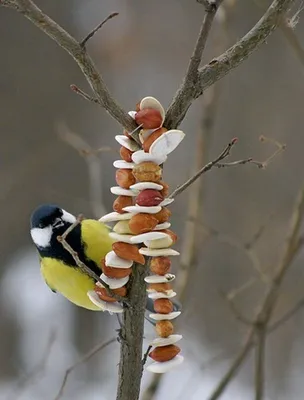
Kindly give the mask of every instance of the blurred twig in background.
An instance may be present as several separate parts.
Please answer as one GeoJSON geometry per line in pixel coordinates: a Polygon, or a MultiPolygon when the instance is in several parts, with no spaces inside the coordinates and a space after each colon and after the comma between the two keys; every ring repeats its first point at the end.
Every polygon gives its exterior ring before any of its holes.
{"type": "MultiPolygon", "coordinates": [[[[295,205],[291,220],[291,224],[284,251],[275,273],[271,280],[265,297],[260,306],[260,310],[257,315],[247,335],[245,343],[229,369],[208,400],[216,400],[220,397],[237,372],[240,367],[248,356],[249,352],[256,342],[256,368],[255,372],[256,382],[256,400],[263,400],[264,392],[264,385],[265,341],[269,323],[276,304],[281,285],[294,259],[303,243],[303,237],[300,236],[300,228],[304,213],[304,189],[302,189],[295,205]]],[[[298,310],[300,306],[296,306],[295,310],[298,310]]],[[[279,326],[276,322],[275,329],[279,326]]],[[[294,314],[288,313],[289,317],[294,314]]],[[[284,316],[282,321],[285,322],[284,316]]]]}
{"type": "Polygon", "coordinates": [[[5,400],[17,400],[29,386],[35,383],[39,376],[45,372],[46,366],[47,363],[57,336],[55,330],[52,330],[49,335],[46,345],[40,360],[30,373],[24,377],[17,381],[13,391],[9,397],[5,400]]]}
{"type": "Polygon", "coordinates": [[[113,343],[117,341],[117,337],[114,337],[104,342],[98,344],[94,347],[91,349],[84,355],[75,363],[68,368],[67,369],[64,376],[63,380],[57,395],[56,396],[54,400],[58,400],[62,398],[64,390],[68,380],[68,378],[72,371],[77,367],[82,364],[87,362],[88,361],[95,355],[103,350],[108,346],[113,343]]]}

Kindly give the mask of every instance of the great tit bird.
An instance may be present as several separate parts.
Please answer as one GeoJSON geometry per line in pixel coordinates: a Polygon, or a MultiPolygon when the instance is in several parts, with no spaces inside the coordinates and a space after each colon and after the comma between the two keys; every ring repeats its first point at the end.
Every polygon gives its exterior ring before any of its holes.
{"type": "MultiPolygon", "coordinates": [[[[74,259],[68,251],[58,242],[57,237],[61,235],[76,221],[76,217],[56,205],[40,205],[33,213],[31,217],[31,236],[40,256],[41,273],[45,281],[52,291],[60,293],[74,304],[87,309],[97,311],[102,310],[94,305],[87,296],[87,292],[94,289],[95,284],[95,280],[78,267],[74,259]]],[[[85,263],[98,277],[101,273],[100,263],[107,253],[112,250],[112,245],[113,241],[109,235],[109,229],[102,223],[98,221],[90,219],[85,219],[68,234],[66,241],[77,253],[81,261],[85,263]]],[[[147,304],[147,310],[154,312],[152,299],[148,299],[147,304]]],[[[176,303],[174,308],[177,310],[181,307],[176,303]]]]}

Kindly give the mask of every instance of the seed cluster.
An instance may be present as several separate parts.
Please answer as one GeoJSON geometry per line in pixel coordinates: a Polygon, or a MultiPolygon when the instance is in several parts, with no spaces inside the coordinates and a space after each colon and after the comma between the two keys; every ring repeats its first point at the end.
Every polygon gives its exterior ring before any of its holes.
{"type": "MultiPolygon", "coordinates": [[[[142,148],[132,139],[128,132],[124,131],[124,135],[118,135],[114,138],[121,144],[120,152],[121,160],[115,161],[117,186],[111,187],[111,192],[118,196],[113,203],[113,211],[99,219],[103,222],[116,222],[110,235],[113,239],[112,251],[107,254],[101,265],[103,273],[101,277],[115,293],[122,296],[126,295],[126,286],[134,263],[145,264],[145,256],[151,257],[150,270],[150,275],[145,278],[148,295],[154,302],[154,313],[150,313],[150,318],[156,321],[156,332],[158,336],[152,342],[153,349],[148,355],[155,361],[146,368],[152,372],[161,373],[166,372],[183,361],[183,357],[179,355],[180,349],[176,344],[183,336],[174,333],[174,328],[171,321],[180,315],[180,311],[175,311],[171,300],[176,294],[170,285],[176,276],[170,274],[171,262],[170,257],[180,255],[170,247],[178,240],[176,234],[170,230],[169,220],[171,213],[167,206],[174,200],[167,198],[169,189],[168,184],[162,181],[162,169],[160,165],[166,161],[167,155],[173,151],[184,137],[183,132],[178,130],[167,131],[162,125],[165,113],[163,108],[157,100],[151,97],[146,97],[137,105],[137,111],[129,112],[141,129],[139,133],[142,148]]],[[[91,300],[105,310],[112,312],[122,312],[123,308],[115,299],[108,295],[104,287],[97,282],[95,291],[87,293],[91,300]]]]}

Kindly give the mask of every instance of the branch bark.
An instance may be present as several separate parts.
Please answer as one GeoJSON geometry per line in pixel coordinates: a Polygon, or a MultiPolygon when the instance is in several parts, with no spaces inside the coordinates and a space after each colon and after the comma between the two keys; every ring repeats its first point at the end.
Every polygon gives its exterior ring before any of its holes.
{"type": "Polygon", "coordinates": [[[261,45],[280,23],[282,17],[295,0],[274,0],[264,15],[257,23],[243,38],[221,55],[211,61],[206,65],[199,69],[197,76],[191,80],[192,85],[190,85],[185,78],[172,101],[167,111],[164,126],[169,129],[177,128],[183,120],[192,102],[203,94],[204,90],[226,75],[231,70],[235,68],[245,60],[256,49],[261,45]]]}
{"type": "Polygon", "coordinates": [[[144,279],[148,272],[149,258],[147,258],[145,266],[138,264],[134,265],[128,289],[128,294],[130,305],[124,309],[122,329],[121,330],[121,345],[120,352],[119,375],[119,380],[116,400],[135,400],[139,398],[142,374],[143,370],[142,355],[142,348],[144,329],[144,319],[147,295],[146,292],[146,287],[143,283],[144,279]]]}
{"type": "Polygon", "coordinates": [[[59,25],[44,13],[30,0],[0,0],[1,5],[14,9],[23,15],[51,38],[61,47],[71,55],[78,65],[93,91],[99,104],[118,122],[129,131],[133,131],[137,126],[134,121],[121,107],[111,95],[101,75],[95,66],[93,61],[81,44],[59,25]]]}

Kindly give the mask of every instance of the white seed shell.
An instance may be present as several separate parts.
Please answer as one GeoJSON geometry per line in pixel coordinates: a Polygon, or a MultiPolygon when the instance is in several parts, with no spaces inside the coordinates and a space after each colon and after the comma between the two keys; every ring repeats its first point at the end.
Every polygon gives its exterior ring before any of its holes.
{"type": "Polygon", "coordinates": [[[116,302],[106,302],[99,298],[99,297],[95,291],[88,291],[87,294],[93,304],[94,304],[98,307],[103,311],[108,311],[110,314],[115,313],[122,313],[123,311],[123,307],[120,303],[116,302]]]}
{"type": "Polygon", "coordinates": [[[124,268],[128,268],[132,267],[133,263],[133,261],[129,260],[121,259],[123,258],[118,257],[114,251],[110,251],[110,252],[106,254],[105,259],[105,265],[109,267],[124,268]]]}
{"type": "Polygon", "coordinates": [[[111,193],[115,195],[127,196],[134,197],[138,195],[138,192],[133,191],[129,189],[125,189],[120,187],[121,186],[114,186],[110,188],[111,193]]]}
{"type": "Polygon", "coordinates": [[[157,231],[170,228],[171,224],[172,223],[166,222],[159,224],[153,229],[156,230],[157,230],[157,231]]]}
{"type": "Polygon", "coordinates": [[[184,361],[184,357],[180,355],[177,355],[171,360],[164,362],[154,362],[146,367],[146,370],[155,373],[165,373],[169,371],[179,365],[184,361]]]}
{"type": "Polygon", "coordinates": [[[171,274],[167,274],[163,276],[159,275],[151,275],[144,278],[145,282],[150,283],[166,283],[171,282],[175,279],[175,275],[171,274]]]}
{"type": "Polygon", "coordinates": [[[139,253],[146,256],[158,257],[159,256],[176,256],[180,255],[180,253],[170,248],[162,249],[154,249],[146,248],[142,247],[144,248],[139,249],[139,253]]]}
{"type": "Polygon", "coordinates": [[[165,198],[159,205],[163,207],[168,205],[174,202],[174,199],[170,198],[165,198]]]}
{"type": "Polygon", "coordinates": [[[160,347],[174,344],[175,343],[176,343],[182,339],[182,335],[176,334],[172,334],[166,338],[156,337],[150,344],[150,345],[156,347],[160,347]]]}
{"type": "Polygon", "coordinates": [[[155,131],[159,129],[159,127],[155,129],[142,129],[139,133],[139,138],[141,143],[143,144],[146,139],[155,131]]]}
{"type": "Polygon", "coordinates": [[[180,142],[184,139],[185,135],[181,130],[169,130],[161,135],[161,136],[154,141],[150,147],[149,152],[151,154],[159,156],[167,155],[171,153],[178,146],[180,142]]]}
{"type": "Polygon", "coordinates": [[[142,110],[146,108],[150,108],[155,109],[159,111],[161,115],[163,120],[164,120],[165,116],[165,111],[163,107],[159,101],[156,98],[149,96],[142,99],[139,106],[140,110],[142,110]]]}
{"type": "Polygon", "coordinates": [[[113,222],[123,220],[130,220],[134,214],[130,213],[123,213],[123,214],[115,212],[111,212],[103,216],[98,220],[101,222],[113,222]]]}
{"type": "Polygon", "coordinates": [[[122,146],[128,149],[133,152],[134,152],[140,149],[137,143],[133,140],[124,135],[116,135],[115,138],[116,141],[122,146]]]}
{"type": "Polygon", "coordinates": [[[129,280],[129,276],[120,279],[110,278],[105,275],[106,274],[101,274],[100,278],[107,284],[109,285],[110,289],[116,289],[124,286],[129,280]]]}
{"type": "Polygon", "coordinates": [[[167,236],[160,239],[150,240],[145,240],[144,242],[145,246],[149,248],[150,249],[166,249],[172,245],[173,243],[173,241],[170,235],[166,234],[165,235],[167,236]]]}
{"type": "Polygon", "coordinates": [[[116,241],[122,242],[130,244],[134,243],[131,240],[133,236],[134,235],[124,234],[119,234],[114,232],[110,232],[109,235],[110,237],[116,241]]]}
{"type": "Polygon", "coordinates": [[[176,296],[176,292],[175,292],[172,290],[166,291],[170,293],[156,292],[155,290],[151,291],[152,290],[147,290],[149,298],[154,300],[158,299],[167,298],[167,299],[172,298],[176,296]]]}
{"type": "Polygon", "coordinates": [[[137,111],[129,111],[128,114],[132,119],[135,119],[135,114],[136,116],[137,111]]]}
{"type": "Polygon", "coordinates": [[[153,154],[147,153],[142,150],[141,150],[134,152],[131,157],[134,162],[134,163],[139,164],[143,162],[153,162],[159,165],[165,162],[167,158],[167,156],[163,154],[159,155],[155,153],[156,154],[153,154]]]}
{"type": "Polygon", "coordinates": [[[130,186],[130,189],[134,190],[139,191],[147,189],[163,190],[163,186],[159,184],[152,182],[139,182],[130,186]]]}
{"type": "Polygon", "coordinates": [[[176,311],[168,314],[164,314],[154,313],[149,314],[149,317],[154,320],[158,321],[163,320],[171,320],[177,318],[181,313],[180,311],[176,311]]]}
{"type": "Polygon", "coordinates": [[[128,212],[136,214],[140,213],[155,214],[162,210],[160,206],[151,206],[151,207],[135,205],[136,206],[128,206],[123,208],[123,210],[128,212]]]}
{"type": "Polygon", "coordinates": [[[129,223],[126,219],[125,221],[121,221],[117,222],[113,228],[113,231],[119,234],[130,234],[132,233],[129,227],[129,223]]]}
{"type": "Polygon", "coordinates": [[[142,243],[146,240],[157,239],[163,238],[167,236],[167,234],[160,232],[156,232],[153,231],[149,232],[133,236],[131,240],[131,242],[135,244],[142,243]]]}
{"type": "Polygon", "coordinates": [[[133,169],[134,167],[134,163],[123,161],[125,160],[117,160],[113,162],[113,166],[116,168],[121,169],[133,169]]]}

